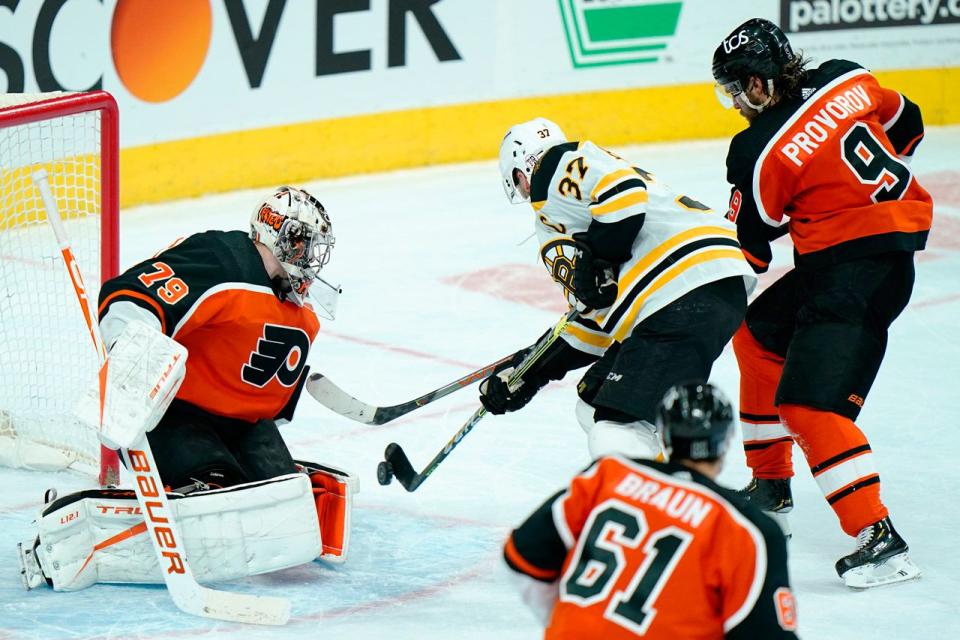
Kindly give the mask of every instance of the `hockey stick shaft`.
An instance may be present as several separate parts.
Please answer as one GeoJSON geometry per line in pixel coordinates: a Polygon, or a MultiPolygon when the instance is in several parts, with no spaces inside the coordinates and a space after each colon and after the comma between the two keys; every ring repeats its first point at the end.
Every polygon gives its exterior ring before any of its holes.
{"type": "MultiPolygon", "coordinates": [[[[144,432],[130,449],[121,449],[120,453],[134,477],[134,489],[157,556],[158,564],[171,597],[180,610],[199,616],[224,620],[260,624],[285,624],[290,615],[290,602],[284,599],[217,591],[198,585],[187,561],[182,536],[171,509],[148,442],[144,432]]],[[[47,213],[47,219],[53,229],[98,357],[100,364],[100,392],[102,417],[108,363],[107,354],[97,323],[93,305],[87,293],[80,270],[74,255],[45,171],[41,169],[33,173],[32,178],[39,191],[47,213]]]]}
{"type": "Polygon", "coordinates": [[[372,425],[381,425],[387,423],[485,378],[494,373],[497,368],[508,363],[513,356],[509,355],[413,400],[390,406],[375,406],[359,400],[344,391],[323,374],[317,373],[311,375],[306,384],[307,391],[316,400],[334,412],[361,423],[372,425]]]}
{"type": "MultiPolygon", "coordinates": [[[[488,412],[481,406],[451,438],[420,473],[416,472],[399,443],[392,443],[386,448],[385,458],[390,464],[397,479],[408,492],[415,491],[450,454],[453,450],[488,412]]],[[[574,307],[555,325],[552,331],[542,338],[518,365],[508,378],[507,385],[514,391],[524,375],[559,337],[566,325],[578,315],[578,310],[574,307]]]]}

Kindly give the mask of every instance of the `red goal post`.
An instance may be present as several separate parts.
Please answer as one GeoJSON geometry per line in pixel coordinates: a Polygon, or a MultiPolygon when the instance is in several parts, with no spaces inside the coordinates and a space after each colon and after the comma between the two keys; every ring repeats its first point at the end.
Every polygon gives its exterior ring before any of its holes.
{"type": "Polygon", "coordinates": [[[108,92],[97,91],[80,93],[0,94],[0,367],[4,381],[0,386],[0,465],[39,469],[73,469],[97,474],[102,485],[117,483],[118,463],[115,452],[100,447],[94,432],[73,418],[72,406],[97,372],[97,353],[93,348],[53,234],[47,224],[41,197],[30,177],[37,168],[46,169],[80,267],[94,297],[101,283],[118,273],[119,148],[117,103],[108,92]]]}

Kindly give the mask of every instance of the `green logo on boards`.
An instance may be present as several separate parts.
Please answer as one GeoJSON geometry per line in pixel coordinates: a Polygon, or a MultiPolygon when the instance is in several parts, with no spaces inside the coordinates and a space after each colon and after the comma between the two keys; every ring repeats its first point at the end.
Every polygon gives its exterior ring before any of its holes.
{"type": "Polygon", "coordinates": [[[666,49],[669,39],[675,35],[683,3],[658,0],[558,0],[572,62],[575,68],[657,62],[666,49]]]}

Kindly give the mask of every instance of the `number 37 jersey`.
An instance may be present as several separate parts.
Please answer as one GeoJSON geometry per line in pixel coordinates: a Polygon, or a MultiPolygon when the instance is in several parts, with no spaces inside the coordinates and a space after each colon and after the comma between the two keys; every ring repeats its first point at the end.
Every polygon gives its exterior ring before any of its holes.
{"type": "Polygon", "coordinates": [[[900,93],[880,86],[876,78],[856,63],[832,59],[810,72],[800,97],[787,99],[762,112],[732,141],[727,160],[727,178],[733,186],[727,217],[737,224],[740,244],[755,270],[765,271],[772,255],[769,243],[788,216],[789,232],[795,248],[797,267],[813,267],[890,251],[923,250],[932,220],[932,200],[913,175],[909,161],[924,134],[920,109],[900,93]]]}
{"type": "Polygon", "coordinates": [[[549,616],[545,636],[549,640],[584,638],[624,640],[640,637],[650,640],[796,639],[796,605],[788,581],[785,540],[776,522],[738,499],[732,491],[679,464],[602,457],[572,481],[568,488],[549,499],[510,535],[503,554],[534,610],[549,616]]]}
{"type": "Polygon", "coordinates": [[[617,273],[617,300],[608,308],[589,312],[583,319],[569,325],[563,338],[582,351],[599,355],[613,341],[623,341],[641,321],[699,286],[729,277],[742,277],[746,291],[752,289],[756,279],[737,243],[735,228],[722,216],[689,196],[676,192],[653,175],[589,141],[561,143],[549,149],[534,168],[531,181],[531,204],[537,217],[535,225],[542,262],[572,305],[576,300],[573,284],[574,257],[574,233],[586,233],[596,256],[611,261],[617,273]]]}

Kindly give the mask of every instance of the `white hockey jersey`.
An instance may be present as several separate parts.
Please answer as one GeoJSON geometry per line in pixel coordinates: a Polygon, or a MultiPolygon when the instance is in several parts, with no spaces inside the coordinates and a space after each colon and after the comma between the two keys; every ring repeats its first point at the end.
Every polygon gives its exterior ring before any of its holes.
{"type": "Polygon", "coordinates": [[[548,150],[534,170],[531,182],[531,203],[536,214],[536,227],[541,259],[554,280],[562,287],[569,303],[576,304],[572,284],[575,245],[571,235],[586,231],[591,223],[612,224],[643,213],[643,224],[632,245],[631,256],[619,266],[617,299],[610,308],[592,311],[566,327],[563,338],[579,350],[599,355],[614,341],[623,341],[640,322],[668,304],[703,284],[733,276],[742,276],[748,294],[756,284],[756,277],[746,261],[738,244],[735,226],[720,215],[691,198],[675,192],[648,173],[589,141],[564,143],[548,150]]]}

